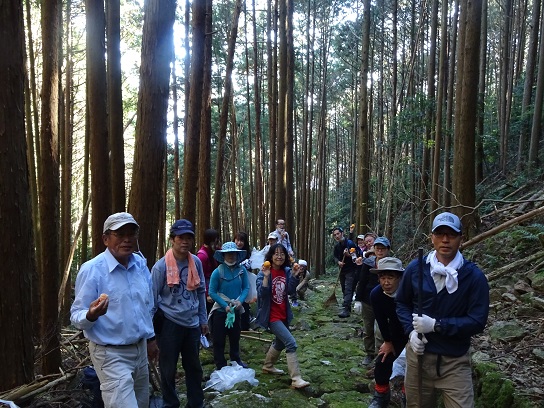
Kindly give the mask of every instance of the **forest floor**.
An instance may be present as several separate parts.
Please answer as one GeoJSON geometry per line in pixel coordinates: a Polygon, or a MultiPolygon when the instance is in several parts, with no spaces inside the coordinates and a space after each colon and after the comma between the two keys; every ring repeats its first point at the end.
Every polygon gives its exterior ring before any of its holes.
{"type": "MultiPolygon", "coordinates": [[[[230,390],[219,392],[211,388],[205,391],[206,406],[226,408],[289,407],[325,407],[336,408],[365,407],[370,403],[373,384],[361,362],[365,355],[362,346],[361,331],[362,321],[360,317],[353,314],[347,319],[337,318],[338,306],[324,307],[324,302],[333,292],[335,276],[326,276],[321,279],[312,281],[313,290],[306,301],[300,301],[300,306],[294,309],[296,315],[291,328],[299,346],[298,352],[303,378],[311,382],[310,386],[302,390],[293,390],[289,388],[290,381],[288,375],[274,376],[261,373],[261,366],[272,337],[269,333],[256,331],[244,334],[241,344],[242,358],[254,370],[258,385],[252,386],[246,382],[237,384],[230,390]]],[[[540,316],[522,317],[517,315],[516,309],[521,308],[521,304],[501,308],[493,307],[486,331],[473,339],[473,352],[477,361],[486,361],[495,367],[488,370],[486,365],[478,375],[484,377],[489,373],[499,373],[499,377],[490,377],[496,387],[488,391],[482,388],[491,387],[480,379],[475,381],[480,407],[544,407],[544,380],[543,365],[532,352],[544,344],[544,318],[540,316]],[[517,325],[527,328],[523,338],[510,340],[493,339],[489,331],[496,321],[513,321],[517,325]],[[510,382],[515,394],[498,403],[496,398],[510,382]]],[[[88,391],[81,390],[81,375],[79,371],[75,377],[41,393],[20,407],[90,407],[88,391]]],[[[209,379],[214,367],[211,349],[202,349],[201,356],[205,379],[209,379]]],[[[183,370],[179,368],[179,389],[182,406],[186,403],[186,391],[184,383],[183,370]]],[[[86,351],[85,342],[71,342],[77,344],[73,350],[83,359],[86,351]]],[[[287,371],[285,356],[283,352],[276,367],[287,371]]],[[[160,407],[160,392],[154,392],[157,398],[151,406],[160,407]]],[[[66,356],[66,361],[74,363],[73,352],[66,356]]],[[[336,298],[341,299],[340,288],[336,288],[336,298]]],[[[390,407],[399,407],[395,398],[390,407]]]]}

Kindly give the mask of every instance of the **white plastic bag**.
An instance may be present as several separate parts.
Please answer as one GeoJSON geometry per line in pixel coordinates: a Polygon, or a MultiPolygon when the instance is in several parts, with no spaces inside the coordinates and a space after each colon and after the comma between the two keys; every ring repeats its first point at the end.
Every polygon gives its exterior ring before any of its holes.
{"type": "Polygon", "coordinates": [[[249,291],[247,296],[245,300],[246,303],[253,303],[255,302],[257,298],[257,294],[256,283],[257,275],[251,272],[248,272],[249,287],[249,291]]]}
{"type": "Polygon", "coordinates": [[[261,269],[264,262],[266,253],[268,250],[267,246],[261,250],[256,250],[258,249],[253,248],[250,259],[252,268],[260,270],[261,269]]]}
{"type": "Polygon", "coordinates": [[[232,366],[226,366],[219,370],[213,371],[208,381],[207,381],[205,389],[213,388],[214,389],[221,392],[230,389],[237,383],[247,381],[254,386],[258,385],[259,381],[255,377],[255,370],[248,368],[244,368],[239,365],[235,361],[231,361],[232,366]]]}

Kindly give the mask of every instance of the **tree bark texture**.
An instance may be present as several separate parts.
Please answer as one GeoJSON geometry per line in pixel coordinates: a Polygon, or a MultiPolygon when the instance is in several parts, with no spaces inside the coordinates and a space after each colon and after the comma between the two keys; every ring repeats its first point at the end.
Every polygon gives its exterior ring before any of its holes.
{"type": "MultiPolygon", "coordinates": [[[[187,134],[185,139],[183,183],[182,217],[194,222],[196,218],[197,201],[199,148],[201,123],[202,101],[203,68],[205,51],[206,4],[206,0],[195,0],[192,4],[192,48],[191,63],[189,104],[187,112],[188,116],[186,125],[187,129],[187,134]]],[[[214,222],[217,215],[213,214],[214,222]]]]}
{"type": "Polygon", "coordinates": [[[111,190],[110,177],[107,110],[107,100],[105,54],[105,14],[103,1],[85,0],[87,30],[87,53],[86,57],[88,88],[87,86],[88,97],[90,145],[91,191],[92,215],[91,219],[92,249],[93,257],[105,249],[102,239],[103,225],[105,220],[111,213],[111,190]]]}
{"type": "Polygon", "coordinates": [[[32,381],[34,364],[32,330],[32,303],[33,283],[32,275],[35,268],[32,213],[26,152],[24,107],[24,34],[22,1],[11,0],[3,3],[0,7],[0,95],[0,154],[0,213],[2,215],[2,233],[0,237],[0,259],[2,263],[0,270],[0,319],[2,326],[2,334],[0,338],[0,388],[9,389],[32,381]]]}
{"type": "Polygon", "coordinates": [[[60,226],[60,189],[59,134],[58,122],[59,118],[59,96],[58,92],[59,80],[59,50],[61,46],[59,33],[60,25],[61,1],[55,0],[45,2],[42,6],[42,15],[41,20],[43,44],[43,54],[41,122],[41,142],[40,191],[39,196],[42,258],[41,256],[41,317],[42,321],[41,332],[42,373],[47,374],[57,373],[61,363],[61,357],[59,345],[58,296],[58,290],[60,271],[60,250],[59,246],[60,226]]]}

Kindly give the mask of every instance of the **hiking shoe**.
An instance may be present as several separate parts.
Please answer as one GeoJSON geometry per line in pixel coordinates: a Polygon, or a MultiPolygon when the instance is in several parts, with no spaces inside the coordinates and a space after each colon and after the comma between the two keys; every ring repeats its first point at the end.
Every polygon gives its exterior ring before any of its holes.
{"type": "Polygon", "coordinates": [[[349,309],[345,308],[344,308],[342,312],[338,314],[338,317],[342,318],[346,318],[350,316],[350,312],[349,309]]]}
{"type": "Polygon", "coordinates": [[[374,363],[375,356],[371,355],[367,355],[363,360],[361,363],[362,366],[368,366],[374,363]]]}

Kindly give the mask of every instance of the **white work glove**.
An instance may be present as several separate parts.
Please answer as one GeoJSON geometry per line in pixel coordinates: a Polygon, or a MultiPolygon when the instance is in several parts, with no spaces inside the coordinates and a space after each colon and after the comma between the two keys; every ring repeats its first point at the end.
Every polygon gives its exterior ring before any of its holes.
{"type": "Polygon", "coordinates": [[[428,341],[424,335],[423,334],[421,340],[419,337],[419,333],[417,333],[414,329],[410,334],[409,338],[409,342],[410,346],[414,352],[415,353],[419,355],[423,355],[425,347],[425,345],[428,341]]]}
{"type": "Polygon", "coordinates": [[[436,319],[430,317],[424,314],[421,317],[416,314],[412,314],[413,318],[412,324],[416,332],[424,334],[427,333],[434,332],[434,328],[436,321],[436,319]]]}
{"type": "Polygon", "coordinates": [[[362,303],[360,301],[356,301],[354,304],[354,309],[353,307],[354,313],[360,314],[361,312],[362,314],[362,303]]]}

